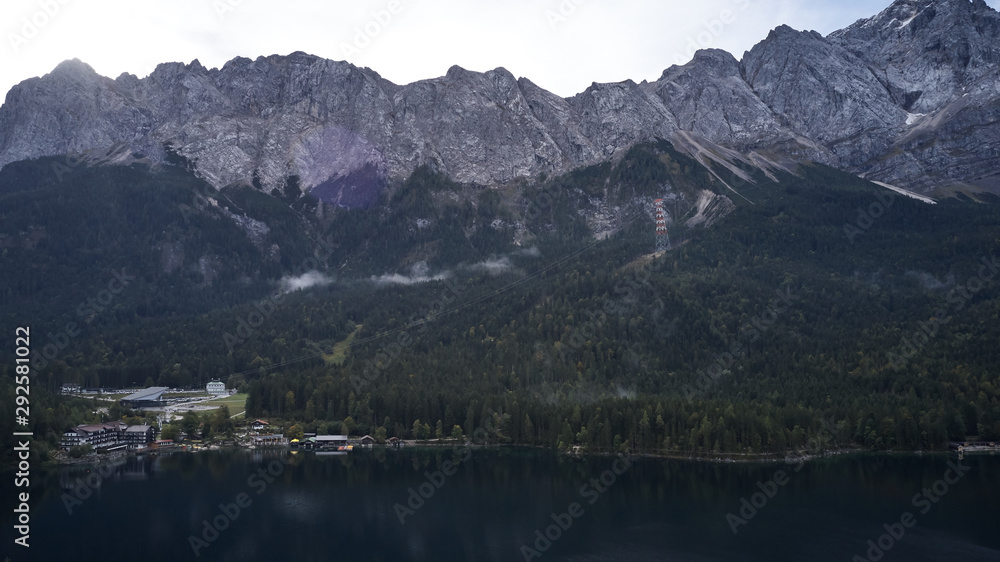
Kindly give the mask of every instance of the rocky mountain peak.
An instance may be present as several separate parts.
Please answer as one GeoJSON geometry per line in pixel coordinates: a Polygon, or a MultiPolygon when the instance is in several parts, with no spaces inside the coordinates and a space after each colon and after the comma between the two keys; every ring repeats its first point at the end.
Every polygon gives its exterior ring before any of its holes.
{"type": "MultiPolygon", "coordinates": [[[[685,67],[695,67],[702,71],[709,71],[718,76],[731,76],[740,74],[740,67],[739,62],[730,52],[719,49],[701,49],[696,51],[691,61],[685,67]]],[[[667,76],[676,66],[665,69],[660,78],[667,76]]]]}
{"type": "Polygon", "coordinates": [[[52,75],[57,76],[83,77],[90,76],[97,76],[97,74],[91,66],[77,58],[73,58],[64,61],[58,64],[52,71],[52,75]]]}
{"type": "Polygon", "coordinates": [[[715,142],[726,141],[742,149],[751,148],[789,139],[791,135],[777,120],[775,114],[766,106],[743,78],[740,63],[728,52],[717,49],[698,50],[691,61],[684,65],[668,67],[656,82],[645,86],[648,91],[659,98],[672,114],[679,129],[696,133],[715,142]]]}
{"type": "Polygon", "coordinates": [[[774,112],[781,115],[790,128],[799,134],[819,142],[837,156],[831,163],[850,166],[863,166],[870,157],[887,149],[904,124],[907,115],[893,101],[884,88],[861,60],[838,43],[826,39],[817,33],[795,31],[785,25],[770,32],[768,38],[754,46],[742,59],[743,74],[757,96],[774,112]]]}
{"type": "Polygon", "coordinates": [[[573,97],[562,98],[500,67],[483,73],[452,66],[445,75],[398,86],[369,69],[300,52],[256,58],[236,57],[219,68],[206,69],[199,61],[160,64],[146,79],[124,74],[110,81],[79,60],[66,61],[44,77],[27,80],[12,89],[0,109],[0,165],[36,156],[85,153],[102,162],[128,162],[134,153],[162,163],[166,145],[193,163],[198,174],[216,187],[252,183],[267,191],[284,188],[287,177],[298,176],[302,190],[319,190],[325,201],[340,204],[371,200],[386,180],[404,178],[421,164],[430,164],[458,181],[492,186],[542,174],[556,174],[621,156],[635,143],[656,139],[687,139],[679,144],[695,152],[709,145],[745,152],[757,150],[830,164],[889,183],[925,190],[944,185],[1000,186],[1000,15],[981,0],[898,0],[880,13],[827,36],[779,25],[739,60],[719,49],[699,50],[688,64],[668,67],[656,82],[595,84],[573,97]],[[364,196],[344,195],[362,180],[364,196]]]}
{"type": "Polygon", "coordinates": [[[934,19],[945,20],[953,20],[949,23],[961,22],[970,18],[996,12],[983,0],[896,0],[880,13],[868,18],[863,18],[846,28],[833,33],[832,35],[838,35],[853,32],[860,28],[868,28],[882,30],[891,28],[896,29],[912,25],[918,30],[934,19]]]}
{"type": "Polygon", "coordinates": [[[831,34],[830,39],[849,50],[867,63],[890,92],[895,102],[912,114],[928,114],[941,109],[966,93],[984,79],[995,85],[997,77],[996,65],[1000,62],[1000,15],[982,1],[956,0],[898,0],[874,17],[861,20],[844,29],[831,34]]]}
{"type": "Polygon", "coordinates": [[[469,71],[458,65],[453,65],[446,71],[445,77],[454,80],[458,80],[471,74],[469,71]]]}
{"type": "Polygon", "coordinates": [[[783,41],[807,39],[822,39],[822,37],[817,31],[803,30],[796,30],[785,23],[771,30],[766,38],[761,43],[767,43],[775,41],[783,41]]]}

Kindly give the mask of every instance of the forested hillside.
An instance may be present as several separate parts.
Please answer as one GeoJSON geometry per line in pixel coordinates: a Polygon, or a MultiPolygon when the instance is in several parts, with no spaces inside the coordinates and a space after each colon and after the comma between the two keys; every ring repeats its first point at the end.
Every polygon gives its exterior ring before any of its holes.
{"type": "Polygon", "coordinates": [[[994,257],[1000,247],[1000,206],[994,198],[950,199],[931,206],[820,165],[766,174],[744,166],[750,182],[719,166],[712,172],[663,143],[636,147],[621,162],[584,169],[568,175],[493,190],[454,183],[423,167],[368,209],[336,209],[296,196],[294,177],[283,194],[236,188],[215,192],[178,166],[152,172],[141,167],[76,168],[55,176],[48,158],[9,166],[0,173],[1,309],[7,326],[31,324],[40,336],[35,352],[53,344],[35,383],[52,390],[65,381],[91,386],[200,385],[217,376],[249,391],[248,414],[300,421],[309,429],[421,437],[469,432],[490,422],[502,441],[549,446],[651,452],[782,452],[820,442],[825,447],[938,449],[965,435],[1000,439],[1000,321],[994,257]],[[672,216],[670,252],[653,257],[652,199],[664,197],[672,216]],[[704,225],[696,201],[708,191],[729,198],[731,209],[704,225]],[[79,325],[79,336],[59,337],[68,321],[79,325]],[[612,235],[594,239],[595,224],[612,235]],[[132,278],[109,286],[116,272],[132,278]]]}

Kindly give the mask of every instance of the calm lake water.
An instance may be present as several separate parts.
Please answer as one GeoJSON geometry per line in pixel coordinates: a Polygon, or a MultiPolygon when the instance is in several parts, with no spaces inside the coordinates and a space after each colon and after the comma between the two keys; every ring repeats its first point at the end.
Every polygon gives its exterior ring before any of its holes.
{"type": "Polygon", "coordinates": [[[34,471],[29,557],[12,543],[10,478],[5,478],[3,548],[15,560],[234,560],[322,561],[331,560],[400,561],[518,560],[607,561],[728,561],[732,560],[851,561],[855,555],[868,560],[869,540],[889,548],[882,561],[1000,561],[1000,456],[968,456],[962,461],[960,478],[948,465],[959,460],[953,455],[850,455],[812,461],[799,468],[783,464],[730,464],[634,458],[629,466],[613,457],[574,458],[540,450],[496,448],[463,453],[448,449],[357,452],[345,457],[281,451],[231,451],[128,458],[103,469],[74,467],[34,471]],[[86,499],[70,500],[75,485],[86,499]]]}

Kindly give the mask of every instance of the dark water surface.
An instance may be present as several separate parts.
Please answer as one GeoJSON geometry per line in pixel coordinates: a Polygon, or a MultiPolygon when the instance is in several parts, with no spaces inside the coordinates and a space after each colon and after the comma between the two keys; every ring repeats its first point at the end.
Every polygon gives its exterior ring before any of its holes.
{"type": "Polygon", "coordinates": [[[889,547],[879,558],[884,561],[1000,560],[1000,456],[968,456],[955,473],[956,456],[855,454],[811,461],[802,466],[779,464],[730,464],[635,458],[629,464],[611,457],[574,458],[547,451],[503,448],[460,452],[449,449],[357,452],[347,456],[324,456],[280,450],[204,452],[128,458],[100,471],[90,466],[33,471],[30,550],[13,546],[11,478],[5,477],[3,551],[14,560],[234,560],[318,561],[331,560],[407,561],[516,560],[631,561],[726,561],[733,560],[846,561],[878,558],[867,541],[889,547]]]}

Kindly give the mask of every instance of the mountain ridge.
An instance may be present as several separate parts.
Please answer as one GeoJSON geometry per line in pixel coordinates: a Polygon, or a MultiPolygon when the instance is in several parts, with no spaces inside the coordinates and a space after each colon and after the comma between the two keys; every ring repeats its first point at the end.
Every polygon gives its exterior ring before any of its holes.
{"type": "Polygon", "coordinates": [[[376,190],[426,164],[462,183],[499,187],[521,179],[561,173],[621,157],[631,147],[641,142],[690,136],[745,154],[753,152],[834,166],[871,179],[926,193],[955,189],[1000,191],[1000,79],[996,70],[1000,50],[1000,15],[981,0],[898,0],[883,11],[827,36],[779,25],[739,60],[722,50],[699,50],[688,64],[668,66],[656,82],[595,83],[576,95],[564,99],[501,67],[483,73],[452,66],[445,75],[398,86],[371,69],[300,52],[251,59],[237,56],[219,68],[207,69],[200,63],[162,63],[145,79],[124,73],[112,81],[77,59],[61,63],[44,77],[28,79],[12,88],[0,110],[0,165],[45,155],[87,154],[92,161],[123,163],[142,158],[164,163],[168,147],[191,162],[197,173],[217,189],[234,184],[279,190],[295,175],[304,192],[323,186],[324,199],[336,204],[346,196],[329,186],[350,184],[344,179],[362,174],[376,190]]]}

